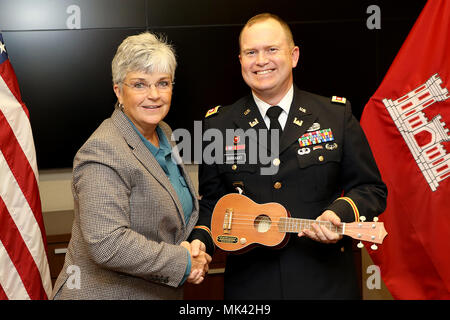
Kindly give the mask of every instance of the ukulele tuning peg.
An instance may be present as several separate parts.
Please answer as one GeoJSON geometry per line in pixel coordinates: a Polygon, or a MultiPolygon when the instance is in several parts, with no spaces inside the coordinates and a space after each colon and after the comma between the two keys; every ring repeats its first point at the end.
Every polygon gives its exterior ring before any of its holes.
{"type": "Polygon", "coordinates": [[[374,243],[371,247],[371,249],[375,251],[376,250],[378,249],[378,246],[375,244],[374,243]]]}
{"type": "Polygon", "coordinates": [[[357,245],[358,248],[361,249],[364,247],[363,243],[360,241],[357,245]]]}
{"type": "Polygon", "coordinates": [[[378,217],[374,217],[373,220],[373,222],[378,222],[378,217]]]}
{"type": "Polygon", "coordinates": [[[366,217],[364,216],[360,216],[359,220],[362,222],[366,221],[366,217]]]}

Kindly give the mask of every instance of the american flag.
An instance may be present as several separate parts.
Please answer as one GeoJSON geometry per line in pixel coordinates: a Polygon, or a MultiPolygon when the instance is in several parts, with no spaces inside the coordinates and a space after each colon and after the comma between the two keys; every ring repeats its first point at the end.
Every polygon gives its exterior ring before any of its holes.
{"type": "Polygon", "coordinates": [[[46,299],[50,296],[52,288],[49,267],[46,252],[46,239],[41,207],[38,185],[38,172],[34,145],[28,110],[22,101],[16,77],[8,56],[1,32],[0,35],[0,299],[19,300],[30,300],[46,299]]]}

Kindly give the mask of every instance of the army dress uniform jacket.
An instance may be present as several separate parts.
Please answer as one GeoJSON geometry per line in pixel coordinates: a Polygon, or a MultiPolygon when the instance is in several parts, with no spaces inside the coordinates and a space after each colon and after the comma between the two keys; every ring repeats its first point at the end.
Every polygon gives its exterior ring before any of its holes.
{"type": "MultiPolygon", "coordinates": [[[[223,147],[229,150],[234,145],[239,146],[232,152],[224,151],[223,160],[210,165],[203,163],[199,171],[200,215],[196,231],[199,238],[210,246],[212,242],[200,228],[207,229],[210,225],[211,213],[218,199],[228,193],[237,192],[236,186],[243,190],[243,194],[258,203],[279,202],[296,218],[315,219],[327,209],[333,210],[344,222],[352,222],[364,215],[368,221],[385,210],[387,190],[383,183],[362,129],[352,114],[350,102],[332,103],[330,99],[300,90],[294,86],[294,96],[285,127],[281,136],[279,155],[270,160],[279,167],[277,172],[271,175],[261,174],[261,169],[268,164],[252,163],[251,144],[255,142],[251,136],[236,135],[234,143],[223,147]]],[[[360,298],[352,251],[352,239],[344,236],[337,244],[323,244],[292,233],[287,244],[281,249],[259,247],[242,254],[228,255],[225,276],[225,299],[347,299],[360,298]]],[[[226,135],[226,129],[244,129],[267,130],[265,123],[251,95],[239,100],[231,106],[222,107],[213,115],[204,120],[204,131],[214,127],[226,135]]],[[[259,139],[258,146],[264,148],[267,140],[259,139]]]]}

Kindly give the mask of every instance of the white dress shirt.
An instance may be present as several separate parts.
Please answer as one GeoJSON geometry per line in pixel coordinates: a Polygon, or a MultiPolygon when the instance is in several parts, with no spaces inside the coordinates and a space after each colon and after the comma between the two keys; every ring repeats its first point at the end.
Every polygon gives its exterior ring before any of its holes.
{"type": "MultiPolygon", "coordinates": [[[[284,130],[292,101],[293,99],[293,84],[290,89],[277,105],[283,109],[278,119],[279,122],[283,130],[284,130]]],[[[260,99],[252,92],[253,97],[255,102],[268,129],[270,128],[270,118],[266,115],[267,111],[272,105],[268,104],[260,99]]]]}

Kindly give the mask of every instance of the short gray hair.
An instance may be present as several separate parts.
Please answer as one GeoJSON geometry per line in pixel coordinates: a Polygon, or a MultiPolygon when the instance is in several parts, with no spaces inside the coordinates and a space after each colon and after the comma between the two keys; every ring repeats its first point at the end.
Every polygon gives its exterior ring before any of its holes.
{"type": "Polygon", "coordinates": [[[156,72],[169,73],[172,77],[173,81],[177,64],[174,50],[172,45],[168,44],[166,38],[162,36],[158,36],[149,32],[145,32],[140,34],[127,37],[119,46],[115,55],[112,61],[112,76],[114,85],[122,83],[129,72],[138,71],[148,73],[156,72]]]}

